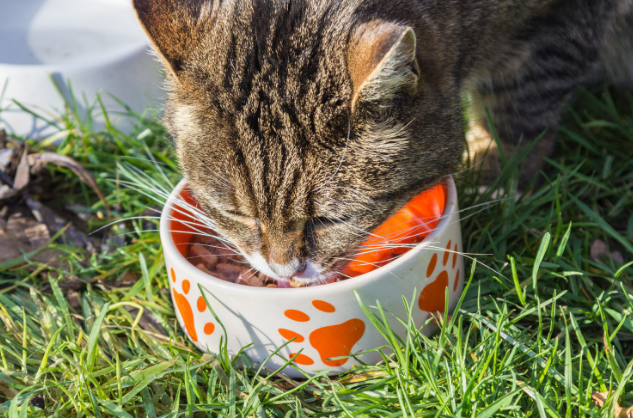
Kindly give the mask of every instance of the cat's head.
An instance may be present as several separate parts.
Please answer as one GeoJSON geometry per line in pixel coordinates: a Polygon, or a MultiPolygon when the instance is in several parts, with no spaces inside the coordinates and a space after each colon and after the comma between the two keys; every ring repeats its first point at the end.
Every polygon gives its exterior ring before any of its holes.
{"type": "Polygon", "coordinates": [[[291,0],[199,1],[192,0],[133,0],[139,19],[168,71],[169,98],[166,107],[166,123],[174,139],[180,165],[196,197],[221,234],[235,244],[256,269],[278,280],[324,281],[354,257],[354,249],[367,238],[370,232],[421,191],[438,183],[453,170],[460,157],[463,131],[458,91],[452,75],[440,71],[441,53],[410,26],[415,12],[391,10],[392,18],[376,14],[367,1],[291,0]]]}

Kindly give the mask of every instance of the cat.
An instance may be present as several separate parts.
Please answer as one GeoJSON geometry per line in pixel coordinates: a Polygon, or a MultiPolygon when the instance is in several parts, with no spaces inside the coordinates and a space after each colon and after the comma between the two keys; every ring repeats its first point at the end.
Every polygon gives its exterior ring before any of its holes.
{"type": "MultiPolygon", "coordinates": [[[[463,99],[470,96],[472,120],[482,121],[488,108],[506,154],[516,152],[537,136],[544,135],[531,151],[522,178],[526,181],[541,168],[542,158],[552,150],[555,131],[567,102],[576,87],[606,73],[624,83],[633,78],[633,0],[157,0],[132,0],[136,13],[167,73],[168,96],[164,120],[172,136],[181,168],[196,198],[223,237],[231,241],[255,269],[277,280],[309,283],[325,281],[346,264],[367,235],[414,196],[452,174],[462,158],[464,139],[463,99]]],[[[494,174],[499,154],[482,160],[494,174]]]]}

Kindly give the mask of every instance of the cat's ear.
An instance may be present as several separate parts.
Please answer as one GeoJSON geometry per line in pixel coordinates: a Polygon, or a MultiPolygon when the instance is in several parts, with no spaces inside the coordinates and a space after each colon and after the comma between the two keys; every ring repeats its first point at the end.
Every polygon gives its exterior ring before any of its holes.
{"type": "Polygon", "coordinates": [[[370,101],[388,99],[403,91],[413,92],[417,90],[419,75],[419,68],[416,57],[416,35],[412,28],[404,25],[372,22],[363,25],[353,35],[348,54],[348,65],[354,92],[352,100],[352,110],[359,101],[370,101]]]}
{"type": "Polygon", "coordinates": [[[138,19],[157,53],[173,76],[177,77],[187,58],[198,43],[204,27],[212,22],[219,6],[219,0],[131,0],[138,19]]]}

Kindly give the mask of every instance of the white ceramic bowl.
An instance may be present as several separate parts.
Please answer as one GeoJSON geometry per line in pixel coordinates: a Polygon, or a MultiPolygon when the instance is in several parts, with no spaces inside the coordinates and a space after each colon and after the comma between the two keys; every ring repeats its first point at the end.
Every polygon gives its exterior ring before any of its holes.
{"type": "MultiPolygon", "coordinates": [[[[58,131],[44,121],[36,119],[13,103],[13,98],[52,121],[64,107],[64,101],[51,79],[55,79],[68,99],[72,88],[81,112],[85,114],[84,94],[90,105],[95,104],[96,94],[101,93],[106,108],[115,120],[123,108],[104,93],[111,93],[139,113],[162,97],[161,85],[162,81],[158,65],[148,51],[148,43],[128,0],[0,0],[0,94],[5,90],[0,102],[0,127],[18,135],[42,138],[58,131]]],[[[128,129],[124,119],[119,128],[128,129]]],[[[97,123],[103,125],[103,118],[97,117],[97,123]]],[[[97,114],[101,110],[96,106],[97,114]]]]}
{"type": "MultiPolygon", "coordinates": [[[[252,344],[245,352],[256,365],[260,364],[272,353],[294,336],[296,340],[288,344],[267,362],[268,367],[275,369],[283,366],[285,361],[301,350],[301,355],[294,360],[309,375],[328,368],[332,374],[347,370],[359,363],[353,358],[331,360],[327,359],[374,349],[387,343],[369,321],[354,297],[356,292],[366,305],[375,305],[378,299],[384,310],[406,321],[407,314],[402,298],[409,300],[415,295],[412,318],[417,327],[421,327],[429,317],[429,312],[443,311],[445,304],[445,288],[449,288],[449,308],[453,309],[462,292],[464,272],[462,256],[457,253],[463,250],[457,198],[454,182],[450,177],[445,183],[447,199],[444,213],[436,229],[421,243],[397,259],[378,269],[354,278],[321,286],[298,288],[263,288],[240,285],[218,279],[199,270],[185,258],[186,250],[184,243],[189,242],[192,233],[177,233],[187,228],[173,221],[174,217],[183,219],[178,210],[185,184],[181,182],[174,190],[161,215],[160,233],[176,314],[181,327],[196,346],[204,352],[218,353],[221,338],[225,339],[229,353],[235,354],[247,345],[252,344]],[[205,292],[208,302],[226,330],[226,335],[204,302],[201,292],[205,292]]],[[[383,359],[374,351],[358,355],[358,359],[365,363],[375,364],[383,359]]],[[[389,317],[391,327],[402,338],[406,330],[396,319],[389,317]]],[[[293,367],[285,367],[284,372],[293,377],[302,377],[293,367]]],[[[428,324],[423,330],[427,335],[434,330],[428,324]]]]}

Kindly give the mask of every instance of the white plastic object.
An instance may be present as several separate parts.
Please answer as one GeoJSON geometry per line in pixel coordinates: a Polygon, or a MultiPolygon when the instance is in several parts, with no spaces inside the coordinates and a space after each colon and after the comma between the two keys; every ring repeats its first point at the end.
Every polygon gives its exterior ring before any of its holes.
{"type": "Polygon", "coordinates": [[[149,106],[157,107],[162,96],[162,78],[157,61],[149,53],[148,41],[136,19],[130,2],[126,0],[0,0],[0,127],[15,135],[42,138],[59,131],[59,127],[51,127],[48,122],[59,123],[58,119],[72,90],[80,114],[84,117],[88,107],[95,106],[96,130],[104,126],[104,118],[95,97],[99,93],[111,120],[124,130],[129,129],[131,121],[120,118],[125,109],[106,93],[110,93],[139,113],[149,106]],[[14,101],[42,115],[47,121],[37,119],[19,107],[14,101]]]}

